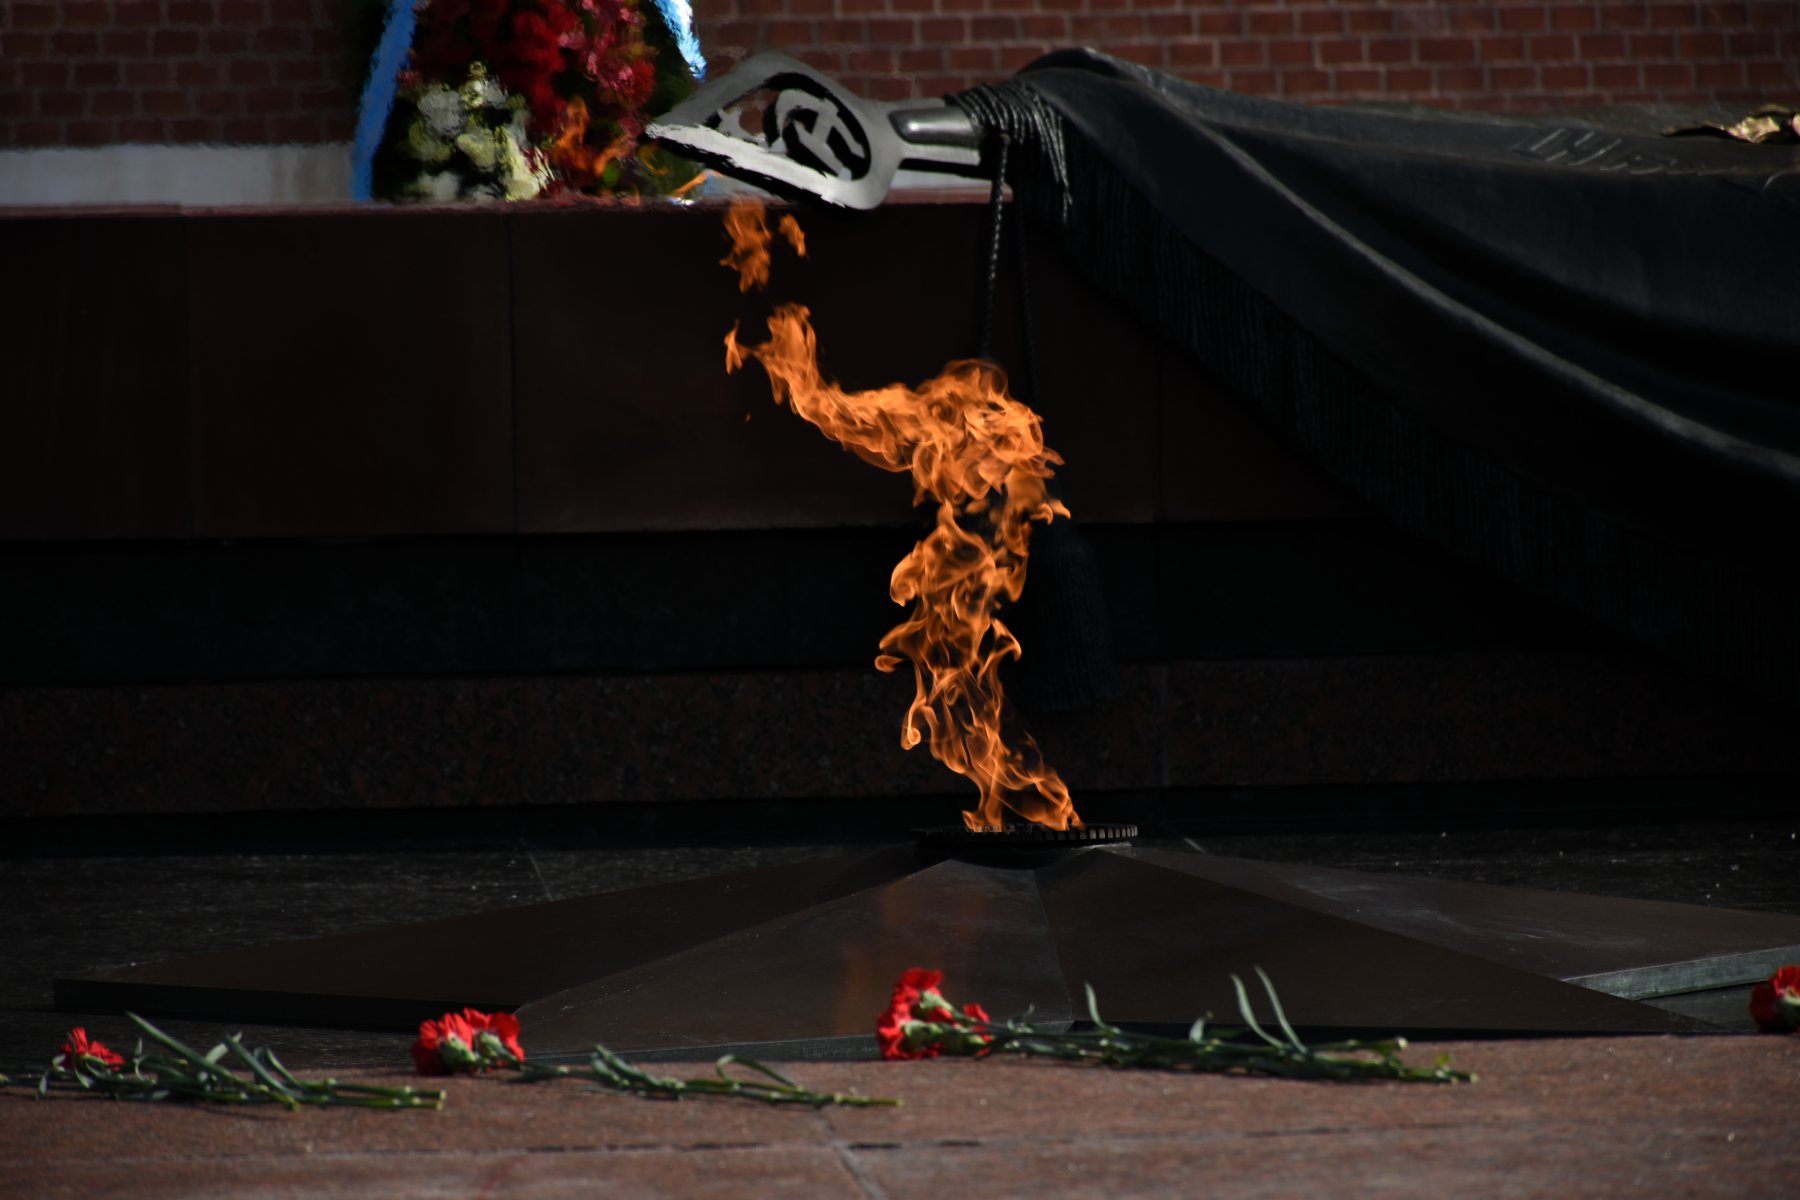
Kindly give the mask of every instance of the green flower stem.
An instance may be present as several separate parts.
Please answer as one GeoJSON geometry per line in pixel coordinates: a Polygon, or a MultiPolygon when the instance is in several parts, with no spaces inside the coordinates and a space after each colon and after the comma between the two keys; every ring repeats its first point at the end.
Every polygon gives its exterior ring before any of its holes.
{"type": "MultiPolygon", "coordinates": [[[[79,1089],[119,1099],[152,1102],[173,1100],[228,1104],[275,1103],[294,1111],[303,1106],[348,1106],[379,1109],[442,1108],[443,1091],[339,1082],[334,1079],[307,1081],[296,1078],[267,1047],[251,1051],[234,1034],[203,1055],[135,1014],[127,1014],[157,1049],[147,1054],[142,1040],[124,1068],[115,1070],[95,1055],[59,1056],[36,1082],[40,1096],[53,1089],[79,1089]],[[243,1065],[247,1077],[224,1065],[229,1056],[243,1065]]],[[[24,1083],[0,1074],[0,1087],[24,1083]]]]}
{"type": "Polygon", "coordinates": [[[673,1100],[692,1095],[732,1097],[774,1105],[841,1106],[863,1107],[900,1105],[900,1100],[841,1093],[818,1092],[805,1088],[758,1060],[728,1054],[715,1063],[715,1076],[684,1080],[650,1074],[632,1065],[602,1045],[594,1045],[587,1067],[550,1066],[513,1059],[510,1064],[521,1072],[516,1082],[531,1083],[564,1078],[589,1079],[607,1090],[673,1100]],[[747,1077],[727,1072],[734,1065],[763,1078],[747,1077]]]}
{"type": "Polygon", "coordinates": [[[1110,1066],[1335,1080],[1370,1079],[1442,1083],[1473,1082],[1475,1075],[1451,1068],[1448,1056],[1441,1056],[1429,1067],[1411,1066],[1398,1057],[1407,1044],[1404,1039],[1348,1040],[1310,1047],[1302,1042],[1287,1019],[1270,980],[1259,968],[1257,972],[1269,999],[1280,1034],[1272,1034],[1257,1021],[1241,979],[1232,976],[1245,1028],[1208,1032],[1205,1020],[1196,1021],[1186,1039],[1129,1033],[1102,1020],[1093,988],[1086,989],[1093,1030],[1048,1035],[1021,1019],[992,1024],[958,1018],[964,1029],[993,1036],[990,1052],[1046,1057],[1069,1061],[1096,1061],[1110,1066]],[[1257,1040],[1235,1041],[1247,1031],[1257,1040]]]}

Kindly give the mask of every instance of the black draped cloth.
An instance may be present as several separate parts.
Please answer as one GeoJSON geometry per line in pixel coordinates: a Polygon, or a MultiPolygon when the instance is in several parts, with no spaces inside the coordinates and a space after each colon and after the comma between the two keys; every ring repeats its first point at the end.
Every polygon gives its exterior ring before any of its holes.
{"type": "Polygon", "coordinates": [[[1046,56],[1009,81],[952,97],[981,124],[1010,135],[1009,182],[1034,223],[1052,228],[1078,265],[1391,519],[1534,591],[1595,615],[1639,639],[1786,703],[1800,699],[1800,147],[1635,133],[1610,120],[1509,119],[1297,106],[1191,85],[1090,51],[1046,56]]]}

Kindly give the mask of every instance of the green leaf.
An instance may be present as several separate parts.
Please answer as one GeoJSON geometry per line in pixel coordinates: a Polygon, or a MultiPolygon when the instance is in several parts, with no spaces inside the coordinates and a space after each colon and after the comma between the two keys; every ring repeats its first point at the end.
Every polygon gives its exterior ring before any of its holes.
{"type": "Polygon", "coordinates": [[[301,1081],[290,1072],[281,1062],[271,1049],[265,1048],[259,1048],[257,1052],[258,1057],[266,1061],[267,1065],[286,1082],[293,1085],[298,1085],[301,1081]]]}
{"type": "Polygon", "coordinates": [[[717,1061],[715,1068],[721,1078],[732,1079],[725,1071],[726,1066],[736,1064],[772,1079],[790,1089],[799,1089],[799,1085],[778,1072],[757,1060],[731,1054],[727,1054],[717,1061]]]}
{"type": "Polygon", "coordinates": [[[1265,1042],[1272,1046],[1280,1047],[1285,1044],[1267,1033],[1257,1021],[1252,1011],[1247,993],[1242,978],[1235,974],[1230,975],[1236,993],[1240,1012],[1250,1030],[1265,1042]]]}
{"type": "Polygon", "coordinates": [[[254,1055],[241,1044],[241,1035],[234,1034],[219,1048],[222,1050],[227,1048],[248,1066],[252,1073],[264,1086],[272,1091],[277,1097],[292,1101],[294,1093],[284,1081],[277,1077],[254,1055]]]}
{"type": "Polygon", "coordinates": [[[154,1041],[175,1052],[184,1059],[196,1063],[205,1060],[200,1054],[135,1013],[127,1012],[125,1015],[134,1022],[154,1041]]]}
{"type": "Polygon", "coordinates": [[[1091,1020],[1097,1030],[1106,1035],[1113,1035],[1121,1032],[1115,1027],[1110,1025],[1099,1015],[1096,991],[1090,983],[1084,983],[1088,1012],[1091,1020]]]}
{"type": "Polygon", "coordinates": [[[1303,1052],[1307,1049],[1287,1019],[1271,980],[1260,966],[1254,966],[1255,970],[1264,987],[1274,1011],[1278,1023],[1294,1048],[1303,1052]]]}

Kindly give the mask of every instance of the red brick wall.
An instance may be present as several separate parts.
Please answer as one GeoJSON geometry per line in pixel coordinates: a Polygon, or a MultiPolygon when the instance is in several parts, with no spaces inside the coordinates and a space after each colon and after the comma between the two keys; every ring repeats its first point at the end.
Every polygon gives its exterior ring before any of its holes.
{"type": "Polygon", "coordinates": [[[1561,105],[1640,101],[1719,100],[1733,103],[1800,96],[1800,3],[1595,3],[1578,0],[1521,3],[1487,0],[1210,0],[1198,3],[1175,0],[714,0],[700,4],[702,43],[714,63],[757,49],[778,48],[798,54],[862,92],[886,98],[933,96],[1007,74],[1052,48],[1086,44],[1208,85],[1310,101],[1371,99],[1415,101],[1457,108],[1525,111],[1561,105]]]}
{"type": "Polygon", "coordinates": [[[336,24],[337,0],[8,0],[0,6],[0,146],[95,145],[122,143],[314,143],[349,139],[356,110],[336,24]]]}
{"type": "MultiPolygon", "coordinates": [[[[1800,98],[1800,2],[1684,3],[1492,2],[1488,0],[1262,0],[1257,2],[1157,0],[696,0],[704,45],[717,69],[758,48],[780,48],[799,54],[866,94],[887,98],[935,95],[1006,75],[1050,48],[1087,43],[1210,85],[1314,101],[1366,99],[1409,100],[1460,108],[1528,110],[1558,105],[1659,100],[1750,101],[1800,98]]],[[[332,0],[10,0],[0,11],[0,146],[93,145],[123,142],[318,142],[348,139],[355,113],[332,0]]]]}

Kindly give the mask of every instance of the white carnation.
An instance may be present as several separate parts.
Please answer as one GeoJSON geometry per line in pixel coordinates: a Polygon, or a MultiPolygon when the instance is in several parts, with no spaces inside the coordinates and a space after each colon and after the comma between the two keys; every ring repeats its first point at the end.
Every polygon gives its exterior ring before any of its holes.
{"type": "Polygon", "coordinates": [[[407,186],[408,191],[427,203],[452,203],[463,188],[463,181],[455,176],[455,171],[428,171],[407,186]]]}
{"type": "Polygon", "coordinates": [[[492,170],[500,154],[500,148],[492,132],[484,128],[476,128],[465,131],[456,137],[455,144],[479,170],[486,172],[492,170]]]}
{"type": "Polygon", "coordinates": [[[527,199],[537,194],[548,182],[548,169],[537,170],[517,139],[503,135],[500,139],[505,167],[503,175],[506,186],[506,198],[510,200],[527,199]]]}
{"type": "Polygon", "coordinates": [[[457,94],[440,84],[433,84],[418,101],[418,108],[432,134],[439,138],[452,138],[463,126],[464,120],[461,102],[457,94]]]}
{"type": "Polygon", "coordinates": [[[428,122],[422,119],[416,119],[408,126],[406,148],[410,156],[426,163],[435,164],[445,162],[451,157],[452,149],[449,144],[432,135],[428,122]]]}

